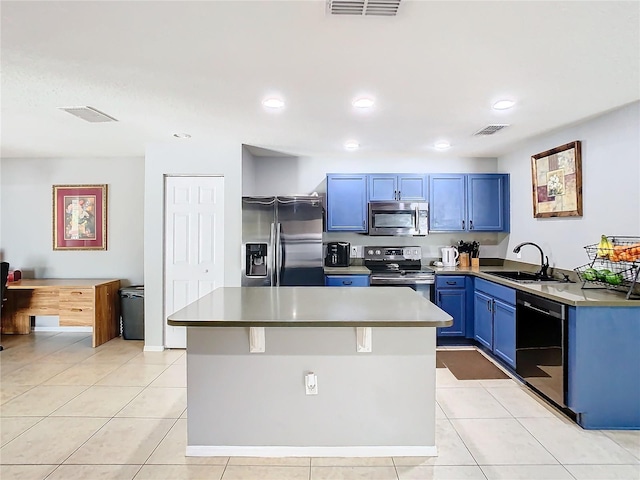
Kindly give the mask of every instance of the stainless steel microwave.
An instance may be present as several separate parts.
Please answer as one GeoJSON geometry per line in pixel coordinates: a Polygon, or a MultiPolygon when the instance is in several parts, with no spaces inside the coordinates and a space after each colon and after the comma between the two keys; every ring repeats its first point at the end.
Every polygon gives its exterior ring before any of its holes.
{"type": "Polygon", "coordinates": [[[416,202],[380,202],[369,202],[368,206],[369,220],[369,235],[392,236],[423,236],[428,234],[428,203],[416,202]]]}

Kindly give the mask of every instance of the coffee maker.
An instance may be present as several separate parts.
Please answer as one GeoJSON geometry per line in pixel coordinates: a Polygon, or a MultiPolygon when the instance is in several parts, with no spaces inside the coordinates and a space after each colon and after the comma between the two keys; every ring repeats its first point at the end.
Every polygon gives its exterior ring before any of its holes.
{"type": "Polygon", "coordinates": [[[346,242],[329,242],[327,245],[327,253],[325,259],[325,266],[338,267],[348,267],[350,264],[350,243],[346,242]]]}

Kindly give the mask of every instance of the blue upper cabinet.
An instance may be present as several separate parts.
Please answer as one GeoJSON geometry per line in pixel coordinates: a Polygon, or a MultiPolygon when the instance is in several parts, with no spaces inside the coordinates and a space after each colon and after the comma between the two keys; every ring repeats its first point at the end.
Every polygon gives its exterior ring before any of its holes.
{"type": "Polygon", "coordinates": [[[428,198],[428,176],[424,174],[369,174],[369,201],[426,201],[428,198]]]}
{"type": "Polygon", "coordinates": [[[509,203],[508,199],[509,191],[509,175],[497,174],[469,174],[467,178],[467,196],[468,230],[491,231],[509,231],[509,203]]]}
{"type": "Polygon", "coordinates": [[[465,206],[466,182],[466,176],[462,174],[431,174],[430,178],[429,193],[430,191],[429,201],[430,231],[466,231],[466,210],[465,206]]]}
{"type": "Polygon", "coordinates": [[[430,176],[430,231],[509,231],[509,176],[504,174],[439,174],[430,176]]]}
{"type": "Polygon", "coordinates": [[[329,174],[327,177],[327,231],[368,232],[367,219],[367,175],[363,174],[329,174]]]}

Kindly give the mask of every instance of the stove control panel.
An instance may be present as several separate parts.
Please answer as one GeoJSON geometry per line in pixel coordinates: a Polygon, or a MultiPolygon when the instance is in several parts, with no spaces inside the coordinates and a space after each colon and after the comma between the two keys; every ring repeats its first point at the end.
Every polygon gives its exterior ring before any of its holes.
{"type": "Polygon", "coordinates": [[[364,260],[379,261],[408,260],[416,260],[420,261],[422,257],[421,246],[400,247],[378,246],[364,246],[364,260]]]}

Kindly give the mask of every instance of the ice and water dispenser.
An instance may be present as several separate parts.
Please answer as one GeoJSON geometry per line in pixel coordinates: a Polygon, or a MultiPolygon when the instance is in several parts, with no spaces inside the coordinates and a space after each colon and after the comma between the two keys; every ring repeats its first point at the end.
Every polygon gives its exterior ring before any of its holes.
{"type": "Polygon", "coordinates": [[[267,243],[246,243],[246,269],[245,273],[247,277],[267,277],[267,243]]]}

